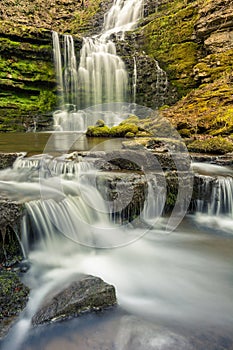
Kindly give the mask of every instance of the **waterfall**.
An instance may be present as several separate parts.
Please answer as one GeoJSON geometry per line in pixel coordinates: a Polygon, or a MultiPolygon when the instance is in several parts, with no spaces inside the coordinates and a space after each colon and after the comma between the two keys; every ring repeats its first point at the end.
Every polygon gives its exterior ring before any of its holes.
{"type": "MultiPolygon", "coordinates": [[[[64,35],[63,49],[61,48],[58,33],[53,33],[54,59],[60,97],[60,109],[54,113],[54,128],[59,131],[64,130],[73,130],[84,131],[86,128],[82,121],[85,117],[85,113],[81,112],[80,109],[84,109],[93,105],[114,102],[125,102],[129,99],[128,74],[124,62],[117,54],[115,43],[109,38],[113,35],[123,40],[125,31],[131,30],[135,27],[137,22],[143,15],[144,0],[114,0],[113,4],[109,11],[105,14],[104,21],[101,33],[92,37],[84,37],[83,44],[80,54],[80,61],[78,69],[77,65],[73,38],[69,35],[64,35]]],[[[134,101],[136,96],[133,96],[134,101]]],[[[136,93],[136,86],[134,90],[136,93]]]]}
{"type": "Polygon", "coordinates": [[[205,213],[211,216],[216,216],[225,215],[232,219],[233,219],[233,177],[225,177],[221,176],[214,178],[206,176],[202,176],[200,183],[198,187],[198,191],[200,198],[204,194],[208,197],[203,199],[202,198],[198,199],[196,205],[196,211],[199,213],[205,213]]]}
{"type": "Polygon", "coordinates": [[[126,101],[127,97],[128,83],[128,77],[124,62],[122,60],[116,53],[116,49],[115,44],[104,36],[101,36],[97,38],[84,38],[84,43],[80,55],[81,55],[78,73],[80,88],[80,105],[84,107],[111,102],[121,102],[126,101]]]}
{"type": "Polygon", "coordinates": [[[133,82],[133,103],[136,103],[136,99],[137,87],[137,64],[135,56],[134,59],[134,67],[133,82]]]}
{"type": "Polygon", "coordinates": [[[232,234],[233,216],[233,171],[231,168],[218,166],[219,165],[200,163],[193,163],[192,166],[196,174],[194,184],[195,199],[193,203],[194,204],[195,220],[202,225],[204,224],[214,230],[220,230],[232,234]]]}
{"type": "Polygon", "coordinates": [[[157,61],[155,62],[157,71],[156,89],[156,95],[158,99],[164,100],[164,97],[165,99],[168,88],[168,81],[166,72],[160,67],[157,61]]]}
{"type": "Polygon", "coordinates": [[[64,90],[63,81],[62,62],[62,58],[60,44],[59,40],[59,36],[57,32],[53,31],[52,33],[53,45],[53,51],[54,63],[56,75],[57,84],[57,88],[59,95],[60,100],[59,103],[60,106],[63,107],[65,103],[64,100],[64,90]]]}
{"type": "Polygon", "coordinates": [[[147,196],[141,216],[142,216],[143,221],[153,226],[158,220],[161,217],[166,199],[166,191],[163,190],[166,188],[165,183],[161,186],[158,185],[156,178],[151,177],[148,182],[148,192],[147,196]]]}
{"type": "Polygon", "coordinates": [[[121,32],[124,34],[125,31],[132,30],[135,26],[137,21],[143,16],[144,0],[114,0],[113,6],[110,8],[109,12],[105,15],[103,27],[103,31],[108,33],[117,33],[121,32]]]}

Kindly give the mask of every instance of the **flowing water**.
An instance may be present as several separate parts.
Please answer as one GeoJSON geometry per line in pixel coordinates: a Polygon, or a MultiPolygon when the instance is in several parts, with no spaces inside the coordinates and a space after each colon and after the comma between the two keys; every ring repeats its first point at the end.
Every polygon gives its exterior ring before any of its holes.
{"type": "MultiPolygon", "coordinates": [[[[135,57],[131,88],[129,85],[128,73],[124,62],[117,53],[116,45],[112,38],[113,36],[118,40],[124,40],[124,35],[126,31],[132,30],[143,16],[144,4],[144,0],[114,0],[113,4],[109,10],[105,15],[102,30],[98,35],[83,38],[83,44],[80,54],[79,65],[77,62],[74,41],[71,35],[63,35],[63,46],[61,47],[59,34],[53,31],[54,62],[56,71],[58,91],[60,99],[60,107],[54,114],[54,129],[58,131],[82,131],[86,130],[87,126],[94,124],[96,120],[87,116],[86,109],[91,106],[109,103],[124,102],[136,103],[137,79],[137,68],[135,57]],[[128,91],[132,91],[131,95],[128,91]]],[[[159,66],[158,62],[155,62],[157,72],[156,91],[156,96],[166,95],[167,87],[167,78],[166,74],[159,66]]],[[[118,124],[121,120],[114,113],[101,116],[108,126],[118,124]]]]}
{"type": "MultiPolygon", "coordinates": [[[[55,159],[48,155],[44,155],[27,159],[21,158],[16,161],[13,168],[0,171],[0,191],[8,198],[25,202],[26,214],[22,223],[24,249],[32,266],[24,278],[31,288],[30,300],[25,311],[2,345],[3,350],[15,349],[79,349],[162,349],[166,350],[217,349],[233,349],[232,333],[233,317],[233,284],[232,255],[233,243],[232,230],[226,232],[222,226],[222,217],[227,216],[232,225],[232,176],[216,177],[217,187],[213,186],[210,202],[219,201],[224,211],[219,212],[216,206],[203,214],[211,222],[217,215],[219,227],[212,228],[207,220],[200,223],[197,215],[190,215],[169,235],[164,228],[165,217],[161,217],[161,209],[164,203],[164,193],[158,192],[157,182],[153,179],[148,182],[148,193],[143,211],[135,222],[114,223],[111,219],[109,205],[101,196],[96,185],[98,173],[91,162],[86,163],[82,158],[76,164],[73,159],[74,155],[64,155],[55,159]],[[109,311],[109,315],[103,313],[36,329],[30,330],[31,318],[48,292],[70,280],[76,279],[79,273],[93,274],[116,286],[117,296],[121,309],[109,311]]],[[[203,183],[208,184],[208,176],[203,183]]],[[[200,188],[201,193],[206,189],[200,188]]]]}
{"type": "Polygon", "coordinates": [[[205,194],[196,200],[195,213],[196,211],[196,218],[198,222],[207,224],[214,229],[219,229],[232,234],[233,206],[233,171],[231,168],[218,166],[209,164],[195,164],[194,162],[193,167],[200,171],[198,186],[197,190],[201,194],[205,194]]]}
{"type": "MultiPolygon", "coordinates": [[[[89,107],[89,106],[112,102],[126,102],[128,99],[128,74],[123,60],[117,55],[115,43],[109,38],[113,34],[118,35],[119,32],[122,40],[125,31],[133,29],[138,21],[143,15],[143,0],[115,0],[109,11],[105,14],[104,21],[101,33],[92,37],[85,37],[83,40],[83,46],[80,53],[80,57],[79,68],[77,64],[73,38],[69,35],[64,35],[63,51],[61,48],[58,34],[53,31],[53,36],[54,58],[61,109],[55,113],[54,120],[54,126],[56,130],[76,130],[81,131],[87,128],[82,122],[85,118],[85,113],[79,110],[89,107]]],[[[111,121],[117,123],[112,115],[111,121]]]]}

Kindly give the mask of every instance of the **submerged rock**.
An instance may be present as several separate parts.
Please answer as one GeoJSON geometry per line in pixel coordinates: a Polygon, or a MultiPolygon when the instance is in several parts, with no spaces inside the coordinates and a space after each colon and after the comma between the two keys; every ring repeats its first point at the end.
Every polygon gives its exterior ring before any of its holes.
{"type": "Polygon", "coordinates": [[[34,316],[32,320],[32,325],[38,325],[43,323],[65,319],[72,316],[75,317],[87,312],[99,311],[114,305],[117,303],[115,290],[114,286],[108,284],[100,278],[87,275],[89,276],[83,276],[80,280],[73,282],[57,293],[49,296],[40,309],[34,316]]]}

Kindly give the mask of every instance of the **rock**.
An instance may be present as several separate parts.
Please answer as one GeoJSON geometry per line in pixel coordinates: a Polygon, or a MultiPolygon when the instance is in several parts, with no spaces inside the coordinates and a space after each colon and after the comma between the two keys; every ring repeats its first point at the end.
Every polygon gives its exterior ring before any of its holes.
{"type": "Polygon", "coordinates": [[[112,213],[115,222],[119,220],[119,222],[125,221],[130,222],[140,215],[145,201],[147,190],[147,181],[146,177],[140,174],[125,173],[121,172],[122,173],[101,173],[97,176],[96,180],[96,184],[98,189],[103,196],[104,200],[108,201],[111,213],[112,213]]]}
{"type": "Polygon", "coordinates": [[[233,142],[232,140],[228,140],[222,137],[218,136],[217,137],[213,137],[203,140],[202,139],[194,141],[187,146],[188,150],[192,152],[202,153],[219,154],[226,154],[233,151],[233,142]]]}
{"type": "MultiPolygon", "coordinates": [[[[199,18],[195,25],[196,33],[197,37],[204,38],[204,40],[208,40],[208,39],[214,32],[221,33],[225,32],[229,32],[229,28],[232,28],[233,24],[233,5],[231,0],[211,0],[199,8],[199,18]]],[[[222,41],[222,46],[224,46],[226,42],[222,41]]],[[[219,41],[217,41],[216,44],[219,45],[219,41]]]]}
{"type": "Polygon", "coordinates": [[[106,283],[100,278],[87,275],[89,276],[83,276],[77,281],[73,282],[62,290],[52,296],[50,295],[32,319],[32,325],[44,324],[43,323],[64,319],[70,317],[77,317],[84,313],[98,311],[113,306],[117,303],[115,289],[113,286],[106,283]]]}
{"type": "Polygon", "coordinates": [[[9,271],[1,270],[0,268],[0,338],[4,337],[8,331],[10,327],[15,321],[20,312],[23,310],[26,305],[28,298],[29,290],[20,280],[17,274],[13,272],[9,271]]]}
{"type": "Polygon", "coordinates": [[[22,253],[20,245],[17,237],[15,233],[20,231],[20,224],[23,213],[23,204],[18,203],[6,200],[0,200],[0,263],[4,264],[4,266],[8,267],[13,265],[18,262],[22,259],[22,253]]]}
{"type": "Polygon", "coordinates": [[[0,170],[3,169],[10,167],[12,167],[13,163],[14,163],[18,156],[18,153],[0,153],[0,170]]]}
{"type": "Polygon", "coordinates": [[[215,32],[213,33],[204,41],[205,45],[208,49],[210,51],[214,53],[219,53],[233,48],[233,31],[227,31],[218,33],[215,32]]]}
{"type": "MultiPolygon", "coordinates": [[[[163,170],[176,170],[178,166],[180,171],[188,171],[190,167],[190,159],[187,153],[173,153],[165,152],[167,153],[154,152],[146,150],[142,150],[140,146],[135,149],[129,149],[119,150],[107,152],[91,152],[87,157],[94,158],[102,158],[106,163],[102,162],[100,170],[109,170],[108,164],[111,164],[122,170],[139,171],[151,171],[160,172],[163,170]],[[106,164],[107,168],[103,165],[106,164]]],[[[99,160],[96,160],[96,164],[98,165],[99,160]]]]}

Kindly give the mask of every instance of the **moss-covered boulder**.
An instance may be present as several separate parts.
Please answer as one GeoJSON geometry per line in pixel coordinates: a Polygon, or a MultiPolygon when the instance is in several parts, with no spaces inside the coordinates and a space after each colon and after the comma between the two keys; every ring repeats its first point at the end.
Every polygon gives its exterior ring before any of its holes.
{"type": "Polygon", "coordinates": [[[138,126],[132,123],[122,123],[117,126],[109,127],[105,125],[103,125],[89,126],[85,134],[89,137],[133,137],[137,135],[138,130],[138,126]]]}
{"type": "Polygon", "coordinates": [[[0,338],[6,335],[7,332],[12,323],[13,323],[21,311],[25,308],[28,298],[29,290],[20,280],[17,274],[13,272],[9,271],[1,270],[0,268],[0,338]]]}

